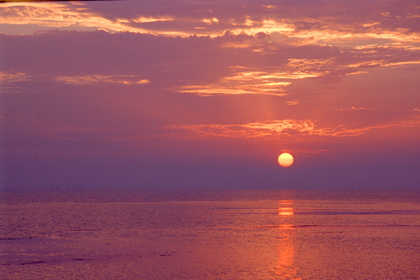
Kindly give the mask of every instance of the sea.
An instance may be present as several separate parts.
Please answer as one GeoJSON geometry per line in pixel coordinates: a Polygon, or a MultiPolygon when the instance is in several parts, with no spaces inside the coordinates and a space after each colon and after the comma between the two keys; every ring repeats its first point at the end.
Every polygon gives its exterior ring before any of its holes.
{"type": "Polygon", "coordinates": [[[420,190],[289,190],[285,189],[253,190],[65,190],[3,191],[0,195],[1,222],[0,239],[0,279],[149,279],[153,280],[204,279],[420,279],[420,190]]]}

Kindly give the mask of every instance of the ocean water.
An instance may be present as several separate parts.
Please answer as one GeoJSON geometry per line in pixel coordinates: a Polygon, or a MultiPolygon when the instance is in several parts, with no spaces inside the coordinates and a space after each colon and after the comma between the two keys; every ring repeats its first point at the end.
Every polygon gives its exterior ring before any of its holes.
{"type": "Polygon", "coordinates": [[[420,279],[420,191],[412,190],[401,191],[380,190],[366,191],[356,190],[342,191],[320,190],[225,190],[199,191],[195,190],[123,191],[59,191],[1,192],[0,279],[247,279],[420,279]]]}

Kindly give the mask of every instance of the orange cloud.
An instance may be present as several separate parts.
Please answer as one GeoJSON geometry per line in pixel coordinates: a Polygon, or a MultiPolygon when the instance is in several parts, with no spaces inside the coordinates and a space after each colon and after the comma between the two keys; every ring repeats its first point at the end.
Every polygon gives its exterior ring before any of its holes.
{"type": "Polygon", "coordinates": [[[14,72],[10,73],[4,72],[0,72],[0,82],[5,83],[10,83],[23,81],[27,81],[29,80],[29,76],[25,73],[19,72],[14,72]]]}
{"type": "MultiPolygon", "coordinates": [[[[216,84],[202,85],[192,85],[184,86],[179,89],[179,92],[184,92],[193,93],[198,95],[207,96],[219,94],[229,95],[234,94],[259,94],[283,96],[287,94],[283,90],[292,83],[292,80],[295,80],[320,76],[321,74],[314,71],[310,72],[306,72],[295,69],[284,69],[283,71],[280,69],[271,69],[263,71],[251,68],[240,66],[231,67],[234,73],[232,75],[222,78],[220,82],[216,84]]],[[[297,104],[295,101],[293,105],[297,104]]]]}
{"type": "Polygon", "coordinates": [[[363,107],[359,107],[359,108],[353,106],[350,108],[335,108],[336,111],[359,111],[370,110],[372,109],[367,109],[363,107]]]}
{"type": "MultiPolygon", "coordinates": [[[[169,16],[161,16],[153,17],[150,16],[146,17],[140,17],[131,21],[138,23],[153,22],[171,21],[175,20],[174,19],[173,17],[169,16]]],[[[127,20],[123,21],[126,23],[129,23],[129,21],[127,20]]]]}
{"type": "Polygon", "coordinates": [[[375,129],[384,129],[392,127],[406,127],[419,125],[420,121],[405,121],[381,125],[376,125],[357,128],[346,128],[344,124],[334,127],[322,127],[309,120],[297,120],[287,119],[285,120],[279,120],[256,122],[238,125],[186,125],[168,126],[167,129],[189,132],[189,136],[193,135],[206,138],[213,137],[234,138],[238,137],[249,138],[273,138],[280,139],[284,137],[294,136],[298,137],[313,136],[348,137],[361,135],[375,129]]]}
{"type": "MultiPolygon", "coordinates": [[[[228,14],[221,12],[216,13],[212,11],[204,15],[198,13],[194,10],[190,10],[192,16],[187,17],[177,14],[177,9],[173,9],[171,15],[168,11],[163,15],[152,15],[148,13],[141,14],[141,9],[133,18],[120,16],[109,19],[97,12],[86,4],[82,2],[56,3],[34,3],[11,2],[2,4],[2,16],[0,24],[27,25],[36,25],[44,28],[63,28],[69,30],[105,30],[109,32],[128,32],[187,37],[194,35],[216,37],[222,36],[227,32],[234,35],[244,34],[254,36],[263,33],[300,41],[300,45],[315,44],[321,45],[326,44],[340,46],[357,46],[372,45],[373,40],[384,40],[388,43],[401,43],[412,44],[420,42],[420,34],[412,32],[409,28],[388,28],[381,22],[388,18],[392,18],[389,14],[361,20],[356,25],[354,21],[343,20],[343,15],[335,17],[324,15],[313,17],[306,16],[307,12],[304,8],[299,16],[293,17],[287,15],[279,16],[275,12],[286,8],[281,5],[275,6],[261,6],[256,10],[252,10],[228,14]],[[162,23],[176,21],[181,24],[161,26],[158,30],[155,25],[146,25],[152,23],[162,23]]],[[[417,14],[407,13],[406,20],[419,18],[417,14]]],[[[300,7],[298,2],[295,7],[300,7]]]]}
{"type": "Polygon", "coordinates": [[[191,125],[169,126],[168,129],[182,130],[193,133],[200,137],[225,137],[229,138],[236,137],[254,138],[267,137],[274,137],[283,135],[298,134],[318,134],[324,135],[326,132],[317,128],[313,122],[309,120],[302,120],[304,121],[287,119],[285,120],[277,120],[261,122],[255,122],[246,124],[238,125],[191,125]]]}
{"type": "Polygon", "coordinates": [[[294,106],[299,104],[299,99],[292,99],[294,100],[290,100],[286,101],[286,104],[290,106],[294,106]]]}
{"type": "Polygon", "coordinates": [[[132,85],[147,84],[151,82],[146,79],[139,79],[132,75],[113,75],[109,76],[99,75],[91,75],[89,76],[60,76],[56,78],[57,81],[62,82],[68,84],[72,84],[79,85],[88,84],[109,83],[113,84],[132,85]]]}
{"type": "MultiPolygon", "coordinates": [[[[23,26],[28,25],[34,25],[45,28],[55,28],[69,30],[103,30],[109,32],[117,32],[152,33],[147,30],[129,25],[130,21],[125,19],[110,20],[95,13],[88,10],[83,2],[51,3],[34,3],[10,2],[3,4],[1,8],[3,16],[0,19],[0,24],[7,25],[13,23],[14,26],[19,25],[23,26]]],[[[140,17],[133,20],[134,23],[141,22],[170,21],[171,17],[140,17]]],[[[168,32],[169,36],[174,32],[168,32]]],[[[183,34],[181,31],[179,35],[183,34]]]]}
{"type": "Polygon", "coordinates": [[[313,149],[308,148],[304,149],[282,149],[281,152],[284,152],[294,154],[310,154],[326,152],[331,151],[330,149],[313,149]]]}

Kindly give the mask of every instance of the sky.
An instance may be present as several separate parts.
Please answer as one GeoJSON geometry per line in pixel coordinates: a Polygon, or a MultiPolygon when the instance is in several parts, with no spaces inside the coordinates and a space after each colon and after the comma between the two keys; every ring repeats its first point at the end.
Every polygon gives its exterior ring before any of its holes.
{"type": "Polygon", "coordinates": [[[420,180],[420,3],[416,1],[381,1],[295,0],[267,1],[144,0],[138,1],[10,2],[0,4],[1,165],[2,189],[137,189],[326,188],[364,189],[379,188],[418,188],[420,180]],[[286,169],[277,163],[277,158],[283,151],[294,155],[294,164],[286,169]]]}

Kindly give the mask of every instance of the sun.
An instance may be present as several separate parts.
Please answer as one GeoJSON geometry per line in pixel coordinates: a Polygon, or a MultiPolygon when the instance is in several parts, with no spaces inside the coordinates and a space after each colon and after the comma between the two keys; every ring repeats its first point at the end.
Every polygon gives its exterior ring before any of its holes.
{"type": "Polygon", "coordinates": [[[288,167],[292,165],[294,161],[294,159],[292,155],[288,153],[281,153],[283,154],[279,155],[278,160],[279,165],[281,165],[283,167],[288,167]]]}

